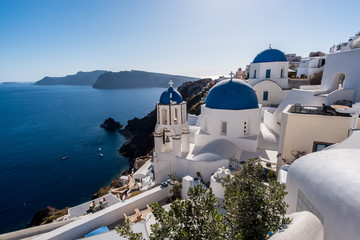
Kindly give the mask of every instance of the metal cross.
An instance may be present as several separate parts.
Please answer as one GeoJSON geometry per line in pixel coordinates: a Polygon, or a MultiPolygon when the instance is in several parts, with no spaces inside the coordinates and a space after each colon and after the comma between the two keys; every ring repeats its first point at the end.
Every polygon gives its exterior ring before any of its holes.
{"type": "Polygon", "coordinates": [[[229,73],[231,78],[232,81],[232,79],[234,74],[231,70],[231,73],[229,73]]]}
{"type": "Polygon", "coordinates": [[[173,84],[174,84],[172,80],[171,81],[170,79],[169,84],[171,88],[173,84]]]}

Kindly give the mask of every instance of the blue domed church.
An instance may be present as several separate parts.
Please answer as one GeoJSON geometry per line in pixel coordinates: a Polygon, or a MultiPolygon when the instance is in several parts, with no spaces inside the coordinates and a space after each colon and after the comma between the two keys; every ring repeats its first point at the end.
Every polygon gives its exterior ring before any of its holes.
{"type": "Polygon", "coordinates": [[[274,49],[270,47],[270,48],[263,51],[258,54],[250,64],[249,72],[249,76],[248,83],[253,87],[256,92],[258,98],[258,102],[263,106],[274,105],[278,105],[285,96],[286,92],[285,90],[288,88],[288,67],[289,63],[284,53],[278,49],[274,49]]]}
{"type": "Polygon", "coordinates": [[[189,126],[186,105],[182,98],[181,94],[170,86],[167,90],[163,92],[157,105],[157,122],[154,133],[155,150],[153,163],[155,172],[155,181],[158,183],[168,180],[168,175],[175,173],[179,177],[189,176],[196,176],[196,172],[200,172],[205,182],[209,180],[212,174],[220,167],[231,168],[231,159],[240,159],[242,152],[256,152],[257,148],[260,131],[260,110],[257,97],[255,92],[249,84],[243,81],[235,80],[231,79],[218,82],[209,92],[205,103],[201,107],[201,114],[197,119],[196,123],[189,126]]]}

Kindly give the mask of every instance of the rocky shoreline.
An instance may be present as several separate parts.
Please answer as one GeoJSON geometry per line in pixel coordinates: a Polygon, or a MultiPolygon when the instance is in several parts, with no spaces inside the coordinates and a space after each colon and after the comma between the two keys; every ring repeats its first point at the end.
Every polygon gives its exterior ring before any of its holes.
{"type": "MultiPolygon", "coordinates": [[[[141,163],[144,163],[143,158],[150,155],[151,157],[154,146],[153,132],[156,124],[156,106],[155,109],[146,116],[140,119],[136,118],[130,120],[129,119],[125,128],[119,130],[119,133],[125,136],[127,140],[118,150],[122,156],[129,158],[130,164],[130,168],[124,171],[119,175],[121,176],[130,174],[133,168],[137,169],[141,167],[141,163]]],[[[216,83],[210,79],[202,79],[192,82],[185,82],[177,89],[181,94],[187,103],[188,112],[191,114],[200,115],[200,110],[201,100],[205,97],[210,88],[216,83]]],[[[31,222],[26,226],[29,227],[41,225],[52,222],[67,214],[68,207],[60,210],[49,206],[36,212],[31,222]]],[[[92,199],[96,199],[109,193],[110,189],[118,185],[118,177],[112,181],[111,184],[100,188],[97,193],[93,194],[92,199]]],[[[106,129],[112,131],[120,128],[123,126],[110,117],[101,125],[106,129]]]]}

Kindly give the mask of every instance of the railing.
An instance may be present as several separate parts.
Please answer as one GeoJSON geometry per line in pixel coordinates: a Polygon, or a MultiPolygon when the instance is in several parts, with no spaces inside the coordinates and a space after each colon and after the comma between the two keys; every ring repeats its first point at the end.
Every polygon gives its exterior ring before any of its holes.
{"type": "Polygon", "coordinates": [[[234,156],[230,157],[229,158],[229,166],[230,170],[237,170],[241,168],[241,164],[240,159],[238,159],[234,156]]]}

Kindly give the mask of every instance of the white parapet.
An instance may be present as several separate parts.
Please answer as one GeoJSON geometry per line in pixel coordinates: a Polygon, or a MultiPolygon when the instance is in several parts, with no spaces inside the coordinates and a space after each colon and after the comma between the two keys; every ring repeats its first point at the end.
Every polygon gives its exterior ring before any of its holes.
{"type": "Polygon", "coordinates": [[[182,191],[181,193],[182,199],[188,199],[189,197],[187,193],[188,193],[189,188],[193,186],[194,178],[188,175],[182,178],[182,191]]]}
{"type": "Polygon", "coordinates": [[[303,212],[298,212],[291,214],[288,216],[292,221],[291,223],[282,230],[281,230],[270,238],[269,240],[300,240],[298,239],[305,240],[324,240],[324,229],[322,224],[318,218],[313,214],[304,210],[303,212]]]}
{"type": "Polygon", "coordinates": [[[216,198],[220,199],[224,199],[225,186],[224,188],[222,185],[223,179],[225,179],[227,175],[231,175],[231,174],[230,170],[223,167],[221,168],[217,168],[219,169],[211,176],[210,186],[216,198]]]}
{"type": "Polygon", "coordinates": [[[123,202],[120,202],[93,214],[86,215],[80,219],[47,233],[33,239],[40,240],[46,240],[50,239],[54,240],[71,239],[77,239],[83,237],[88,233],[102,226],[107,226],[112,224],[122,219],[124,214],[129,215],[133,213],[135,208],[142,209],[148,204],[149,205],[154,202],[157,202],[166,198],[169,197],[169,188],[167,187],[159,186],[152,189],[137,195],[123,202]]]}

